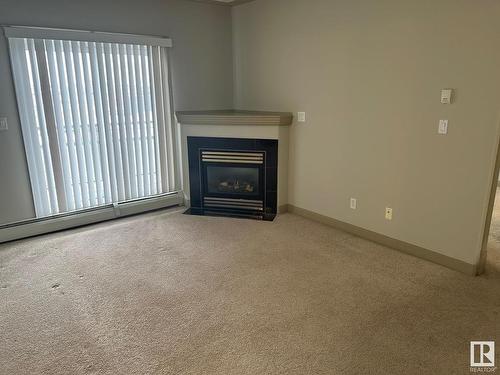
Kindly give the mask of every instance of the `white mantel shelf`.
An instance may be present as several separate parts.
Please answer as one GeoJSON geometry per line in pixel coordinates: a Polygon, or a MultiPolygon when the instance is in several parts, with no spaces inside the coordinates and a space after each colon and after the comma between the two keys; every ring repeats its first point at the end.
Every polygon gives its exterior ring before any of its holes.
{"type": "Polygon", "coordinates": [[[177,120],[180,124],[191,125],[242,125],[273,126],[288,126],[292,124],[293,118],[293,114],[288,112],[275,112],[255,111],[233,110],[213,110],[209,111],[177,111],[176,114],[177,120]]]}

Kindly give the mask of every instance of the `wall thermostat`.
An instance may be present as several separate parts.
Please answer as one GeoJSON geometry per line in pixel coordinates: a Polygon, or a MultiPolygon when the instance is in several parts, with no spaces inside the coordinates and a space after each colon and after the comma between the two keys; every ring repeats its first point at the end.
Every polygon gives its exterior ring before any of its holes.
{"type": "Polygon", "coordinates": [[[444,104],[451,104],[453,90],[451,89],[442,89],[441,92],[441,103],[444,104]]]}

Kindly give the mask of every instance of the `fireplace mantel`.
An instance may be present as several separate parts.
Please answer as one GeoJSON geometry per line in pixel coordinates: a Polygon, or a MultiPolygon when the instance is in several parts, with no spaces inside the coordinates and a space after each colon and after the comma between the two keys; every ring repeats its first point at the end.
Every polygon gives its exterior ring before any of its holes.
{"type": "Polygon", "coordinates": [[[180,124],[199,125],[231,125],[235,126],[240,125],[273,126],[288,126],[292,124],[293,118],[293,114],[289,112],[275,112],[255,111],[233,110],[213,110],[209,111],[177,111],[176,114],[177,120],[180,124]]]}

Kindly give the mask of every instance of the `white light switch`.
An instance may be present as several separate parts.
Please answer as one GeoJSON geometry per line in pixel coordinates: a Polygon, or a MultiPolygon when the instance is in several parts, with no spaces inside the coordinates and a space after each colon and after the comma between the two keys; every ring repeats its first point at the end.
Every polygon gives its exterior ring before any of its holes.
{"type": "Polygon", "coordinates": [[[441,103],[444,104],[451,104],[453,90],[451,89],[444,89],[442,90],[441,91],[441,103]]]}
{"type": "Polygon", "coordinates": [[[300,122],[305,122],[306,120],[306,113],[304,112],[298,112],[297,115],[297,121],[300,122]]]}
{"type": "Polygon", "coordinates": [[[438,134],[446,135],[448,132],[448,120],[441,120],[439,121],[438,134]]]}
{"type": "Polygon", "coordinates": [[[5,117],[0,117],[0,131],[4,131],[8,130],[8,125],[7,118],[5,117]]]}

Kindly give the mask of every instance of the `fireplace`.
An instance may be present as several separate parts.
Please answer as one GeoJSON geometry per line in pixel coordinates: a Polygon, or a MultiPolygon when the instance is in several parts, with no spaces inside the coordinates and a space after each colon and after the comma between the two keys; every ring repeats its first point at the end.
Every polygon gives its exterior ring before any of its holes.
{"type": "Polygon", "coordinates": [[[277,211],[277,158],[278,140],[200,137],[188,137],[189,180],[190,184],[191,209],[187,212],[193,214],[216,215],[246,217],[265,220],[273,220],[277,211]]]}

